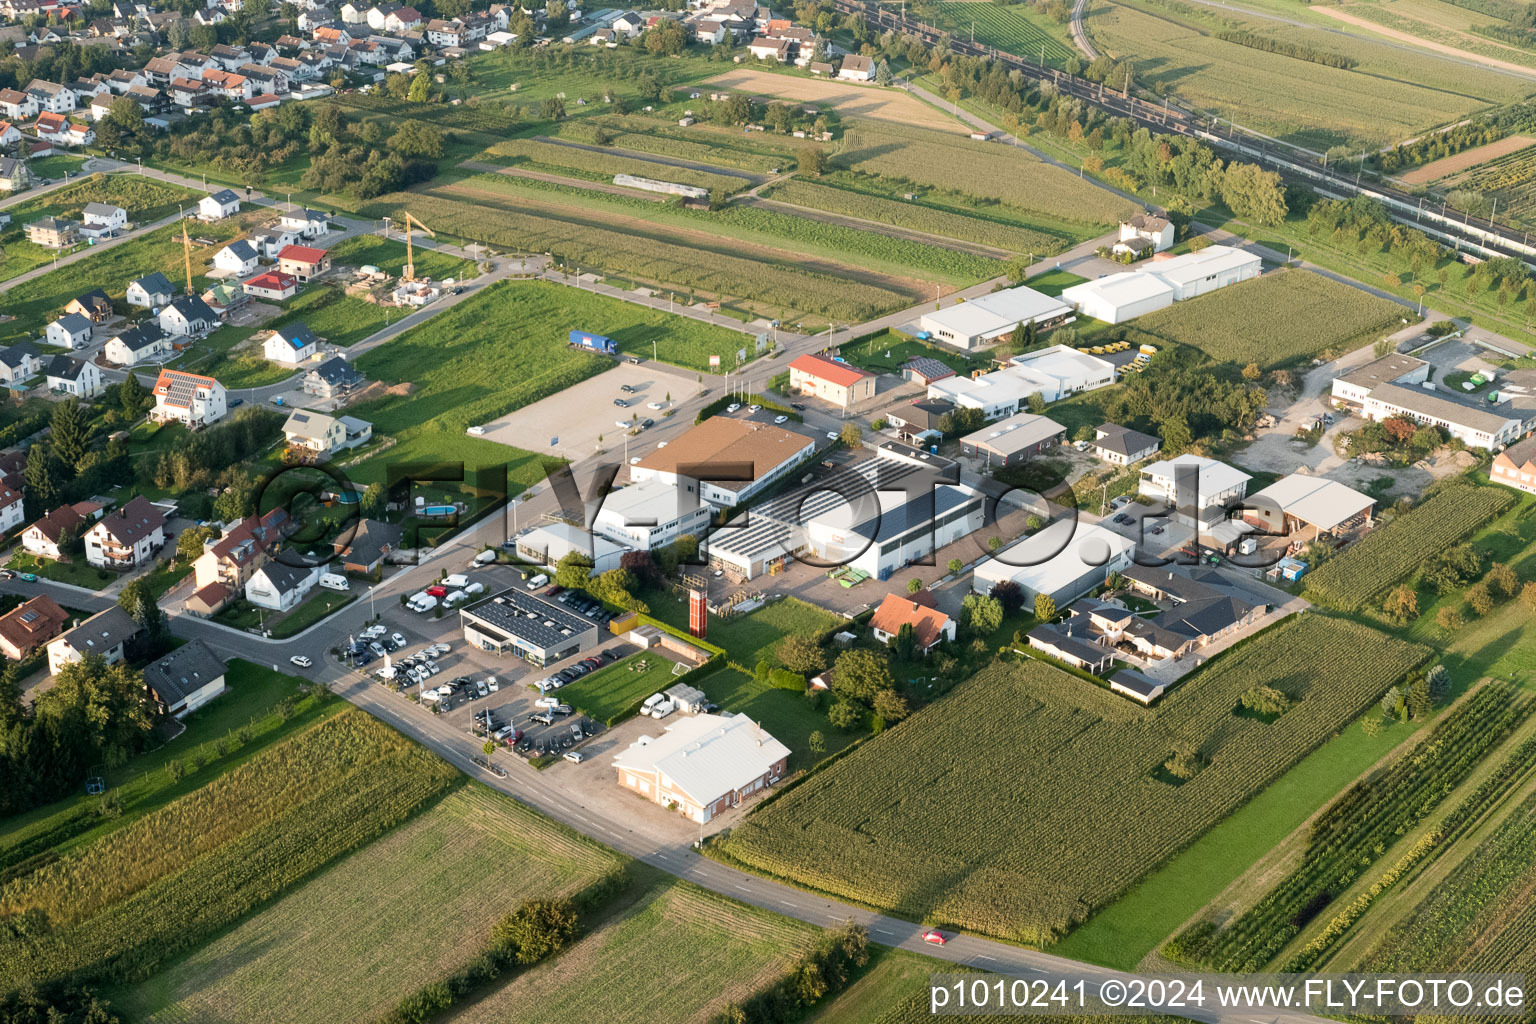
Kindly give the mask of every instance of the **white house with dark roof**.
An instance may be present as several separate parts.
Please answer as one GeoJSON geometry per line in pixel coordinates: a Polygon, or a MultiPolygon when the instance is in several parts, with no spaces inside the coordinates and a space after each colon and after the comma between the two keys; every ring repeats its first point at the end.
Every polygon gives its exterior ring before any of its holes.
{"type": "Polygon", "coordinates": [[[245,598],[253,605],[275,611],[287,612],[297,605],[310,593],[323,571],[323,566],[307,567],[292,566],[272,558],[255,570],[245,584],[245,598]]]}
{"type": "Polygon", "coordinates": [[[165,543],[166,516],[140,494],[121,508],[103,515],[84,534],[86,561],[93,566],[123,571],[147,564],[165,543]]]}
{"type": "Polygon", "coordinates": [[[177,336],[205,334],[217,325],[217,314],[198,296],[183,295],[177,297],[159,313],[159,325],[167,334],[177,336]]]}
{"type": "Polygon", "coordinates": [[[37,374],[41,366],[40,356],[34,347],[28,342],[21,342],[0,350],[0,378],[7,383],[17,383],[28,380],[37,374]]]}
{"type": "Polygon", "coordinates": [[[180,717],[202,706],[225,691],[225,664],[202,639],[194,639],[143,667],[142,676],[161,713],[180,717]]]}
{"type": "Polygon", "coordinates": [[[1158,452],[1161,446],[1160,438],[1112,423],[1105,423],[1095,429],[1095,440],[1089,444],[1096,457],[1105,462],[1116,465],[1130,465],[1150,457],[1158,452]]]}
{"type": "Polygon", "coordinates": [[[126,643],[140,633],[140,626],[126,611],[114,604],[54,639],[47,646],[50,673],[55,675],[67,665],[77,662],[90,655],[100,655],[109,665],[124,661],[126,643]]]}
{"type": "Polygon", "coordinates": [[[198,204],[198,218],[207,221],[222,219],[233,215],[239,211],[240,201],[236,193],[229,189],[224,189],[202,198],[198,204]]]}
{"type": "Polygon", "coordinates": [[[236,277],[244,277],[254,274],[258,267],[258,253],[248,240],[238,239],[220,249],[215,255],[212,262],[215,269],[236,277]]]}
{"type": "Polygon", "coordinates": [[[46,365],[45,371],[47,387],[51,390],[81,398],[91,398],[102,394],[105,390],[100,369],[92,362],[78,359],[67,355],[60,354],[52,357],[46,365]]]}
{"type": "Polygon", "coordinates": [[[270,361],[287,366],[296,366],[313,358],[319,350],[320,339],[303,322],[295,322],[273,329],[266,337],[263,346],[264,356],[270,361]]]}
{"type": "Polygon", "coordinates": [[[79,313],[69,313],[49,323],[44,333],[48,344],[68,349],[75,349],[88,345],[92,339],[93,325],[89,318],[79,313]]]}
{"type": "Polygon", "coordinates": [[[104,347],[103,354],[107,360],[118,366],[132,366],[167,357],[172,351],[172,343],[153,319],[147,319],[115,334],[104,347]]]}
{"type": "Polygon", "coordinates": [[[163,273],[155,271],[130,283],[126,291],[126,301],[132,306],[155,309],[171,303],[175,296],[175,289],[163,273]]]}
{"type": "Polygon", "coordinates": [[[124,230],[128,223],[127,212],[124,208],[114,205],[94,202],[86,204],[83,210],[83,223],[80,234],[93,238],[108,237],[124,230]]]}

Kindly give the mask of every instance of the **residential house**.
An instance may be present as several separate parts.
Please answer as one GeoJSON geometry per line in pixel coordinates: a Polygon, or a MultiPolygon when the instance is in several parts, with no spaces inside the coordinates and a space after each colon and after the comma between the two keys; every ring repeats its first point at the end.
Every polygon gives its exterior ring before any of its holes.
{"type": "Polygon", "coordinates": [[[100,238],[109,237],[125,229],[128,223],[126,209],[104,203],[89,203],[84,207],[81,234],[91,238],[100,238]]]}
{"type": "Polygon", "coordinates": [[[243,282],[243,289],[247,295],[274,301],[283,301],[296,295],[298,290],[298,280],[291,275],[274,270],[270,270],[243,282]]]}
{"type": "Polygon", "coordinates": [[[421,28],[423,21],[421,13],[413,7],[402,7],[387,16],[384,25],[384,31],[397,35],[401,35],[421,28]]]}
{"type": "Polygon", "coordinates": [[[75,349],[88,345],[92,339],[93,325],[90,319],[77,313],[69,313],[48,324],[45,333],[47,344],[70,349],[75,349]]]}
{"type": "Polygon", "coordinates": [[[66,86],[34,78],[23,91],[35,100],[39,112],[47,112],[59,114],[65,114],[75,109],[77,105],[76,94],[66,86]]]}
{"type": "Polygon", "coordinates": [[[101,510],[101,506],[92,502],[78,502],[72,505],[59,506],[34,522],[23,531],[21,539],[23,549],[37,558],[61,559],[74,540],[80,538],[101,510]]]}
{"type": "Polygon", "coordinates": [[[288,79],[281,71],[260,65],[246,64],[239,69],[239,74],[245,78],[250,87],[250,94],[244,99],[249,105],[258,97],[272,97],[287,93],[289,89],[288,79]]]}
{"type": "Polygon", "coordinates": [[[1536,435],[1524,439],[1506,448],[1495,457],[1490,468],[1490,480],[1501,483],[1536,495],[1536,435]]]}
{"type": "Polygon", "coordinates": [[[293,410],[284,424],[283,431],[289,448],[297,451],[308,457],[326,458],[344,448],[346,440],[346,430],[340,419],[306,410],[293,410]]]}
{"type": "Polygon", "coordinates": [[[212,93],[233,101],[244,101],[255,95],[255,83],[247,76],[238,72],[224,71],[208,71],[203,78],[203,82],[212,93]]]}
{"type": "Polygon", "coordinates": [[[13,89],[0,89],[0,114],[13,121],[23,121],[35,118],[39,112],[37,100],[29,94],[13,89]]]}
{"type": "Polygon", "coordinates": [[[457,20],[433,19],[425,23],[424,33],[426,40],[434,46],[441,48],[462,46],[464,40],[464,26],[462,22],[457,20]]]}
{"type": "Polygon", "coordinates": [[[84,536],[86,560],[92,566],[125,572],[147,564],[165,543],[166,516],[142,495],[137,495],[121,508],[105,514],[87,529],[84,536]]]}
{"type": "Polygon", "coordinates": [[[267,335],[262,349],[266,359],[284,365],[295,366],[311,359],[317,354],[320,340],[303,322],[295,322],[273,330],[267,335]]]}
{"type": "Polygon", "coordinates": [[[163,273],[156,271],[137,279],[129,284],[126,291],[126,301],[131,306],[151,309],[155,309],[169,304],[175,298],[175,289],[163,273]]]}
{"type": "MultiPolygon", "coordinates": [[[[26,189],[31,184],[31,176],[26,161],[20,158],[0,157],[0,190],[11,191],[18,191],[26,189]]],[[[6,123],[5,127],[15,133],[15,128],[6,123]]]]}
{"type": "Polygon", "coordinates": [[[97,288],[71,299],[64,307],[64,314],[79,314],[87,318],[94,324],[101,324],[112,318],[114,310],[112,301],[103,289],[97,288]]]}
{"type": "Polygon", "coordinates": [[[1186,454],[1171,460],[1162,460],[1142,468],[1138,487],[1140,495],[1154,502],[1161,502],[1174,512],[1174,517],[1185,525],[1200,530],[1202,535],[1209,534],[1228,519],[1228,510],[1245,496],[1250,476],[1239,469],[1203,456],[1186,454]]]}
{"type": "Polygon", "coordinates": [[[251,241],[253,246],[263,258],[274,261],[281,250],[298,241],[298,233],[284,228],[277,224],[272,224],[252,234],[251,241]]]}
{"type": "Polygon", "coordinates": [[[207,542],[202,555],[194,562],[194,579],[199,589],[218,583],[237,591],[243,588],[250,576],[276,549],[293,524],[283,508],[277,507],[260,517],[252,516],[226,529],[221,537],[207,542]]]}
{"type": "Polygon", "coordinates": [[[322,567],[302,567],[292,566],[277,560],[269,559],[252,573],[245,585],[245,596],[247,601],[258,607],[281,612],[287,612],[299,604],[311,591],[322,573],[322,567]]]}
{"type": "Polygon", "coordinates": [[[331,266],[330,257],[326,250],[302,245],[289,245],[278,254],[278,268],[282,273],[291,275],[301,282],[307,282],[327,272],[331,266]]]}
{"type": "Polygon", "coordinates": [[[913,627],[914,653],[926,655],[943,640],[954,641],[956,634],[956,622],[936,607],[936,600],[929,591],[921,591],[914,595],[887,594],[870,620],[870,626],[876,639],[888,645],[894,641],[904,626],[913,627]]]}
{"type": "Polygon", "coordinates": [[[236,193],[228,188],[203,197],[198,204],[198,216],[200,220],[209,221],[226,218],[239,212],[240,200],[236,193]]]}
{"type": "Polygon", "coordinates": [[[311,239],[327,235],[330,230],[329,218],[324,212],[306,209],[284,211],[280,216],[278,224],[282,228],[295,232],[300,238],[311,239]]]}
{"type": "Polygon", "coordinates": [[[369,519],[363,519],[350,531],[350,535],[344,534],[333,542],[333,551],[341,561],[343,571],[361,574],[369,574],[379,568],[387,557],[401,548],[401,527],[369,519]]]}
{"type": "Polygon", "coordinates": [[[342,356],[334,356],[307,371],[303,383],[303,392],[324,399],[331,399],[344,396],[361,387],[365,377],[342,356]]]}
{"type": "Polygon", "coordinates": [[[212,262],[215,269],[235,277],[243,278],[255,273],[258,267],[258,254],[249,241],[242,239],[237,239],[220,249],[215,255],[212,262]]]}
{"type": "Polygon", "coordinates": [[[0,379],[9,384],[15,384],[29,380],[38,373],[41,365],[39,356],[35,348],[28,342],[19,342],[0,351],[0,379]]]}
{"type": "Polygon", "coordinates": [[[1101,460],[1116,465],[1125,466],[1133,464],[1156,454],[1161,446],[1160,438],[1111,423],[1105,423],[1095,429],[1095,440],[1090,443],[1095,456],[1101,460]]]}
{"type": "Polygon", "coordinates": [[[159,313],[159,325],[167,334],[179,336],[205,334],[217,325],[217,316],[199,296],[182,295],[175,298],[159,313]]]}
{"type": "Polygon", "coordinates": [[[229,313],[249,303],[250,299],[246,294],[242,285],[237,281],[226,281],[212,286],[201,295],[202,299],[221,320],[226,319],[229,313]]]}
{"type": "Polygon", "coordinates": [[[101,372],[94,362],[79,359],[66,355],[60,354],[52,357],[46,365],[44,370],[47,386],[51,390],[81,398],[93,398],[103,393],[105,388],[101,372]]]}
{"type": "Polygon", "coordinates": [[[140,626],[126,611],[115,604],[49,642],[47,646],[50,673],[56,674],[65,667],[91,655],[101,656],[108,665],[124,661],[126,644],[140,633],[140,626]]]}
{"type": "Polygon", "coordinates": [[[193,639],[144,667],[142,673],[143,679],[161,714],[179,718],[197,709],[225,691],[225,665],[202,639],[193,639]]]}
{"type": "Polygon", "coordinates": [[[20,486],[14,487],[7,483],[0,482],[0,535],[8,534],[14,529],[22,524],[24,517],[23,499],[20,486]]]}
{"type": "Polygon", "coordinates": [[[678,809],[688,819],[703,824],[777,782],[785,775],[789,749],[747,715],[703,714],[684,717],[667,727],[659,738],[644,736],[613,758],[619,784],[661,806],[678,809]]]}
{"type": "Polygon", "coordinates": [[[839,68],[837,77],[843,80],[863,82],[873,81],[875,75],[875,69],[871,57],[855,54],[848,54],[843,58],[839,68]]]}
{"type": "Polygon", "coordinates": [[[79,239],[79,223],[51,216],[28,222],[25,226],[25,234],[28,241],[45,248],[62,249],[74,245],[79,239]]]}
{"type": "Polygon", "coordinates": [[[1119,241],[1114,248],[1118,251],[1151,252],[1162,252],[1171,248],[1174,244],[1175,228],[1168,219],[1140,212],[1119,224],[1119,241]]]}
{"type": "Polygon", "coordinates": [[[226,388],[214,378],[178,370],[162,369],[154,387],[155,405],[149,415],[153,422],[177,421],[192,429],[206,427],[224,417],[227,407],[226,388]]]}
{"type": "Polygon", "coordinates": [[[69,619],[68,614],[47,594],[34,597],[0,617],[0,654],[14,661],[24,660],[42,646],[58,636],[69,619]]]}
{"type": "Polygon", "coordinates": [[[730,32],[721,21],[710,19],[696,21],[693,26],[695,41],[715,45],[725,42],[730,32]]]}
{"type": "Polygon", "coordinates": [[[103,353],[106,359],[118,366],[132,366],[163,359],[173,351],[172,343],[152,317],[116,333],[104,346],[103,353]]]}

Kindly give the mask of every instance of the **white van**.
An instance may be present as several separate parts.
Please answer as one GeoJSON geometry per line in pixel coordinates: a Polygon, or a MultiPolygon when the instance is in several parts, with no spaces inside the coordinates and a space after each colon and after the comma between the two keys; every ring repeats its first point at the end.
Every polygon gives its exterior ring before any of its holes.
{"type": "Polygon", "coordinates": [[[454,574],[446,577],[442,580],[440,585],[451,590],[456,589],[461,589],[468,585],[468,577],[462,574],[454,574]]]}
{"type": "Polygon", "coordinates": [[[454,607],[468,599],[468,595],[462,590],[454,590],[443,598],[443,604],[445,608],[450,608],[454,607]]]}
{"type": "Polygon", "coordinates": [[[536,590],[548,584],[550,579],[546,574],[540,573],[531,578],[527,583],[527,589],[532,590],[536,590]]]}
{"type": "Polygon", "coordinates": [[[464,590],[464,593],[469,596],[477,595],[485,591],[484,584],[477,582],[469,584],[464,590]]]}
{"type": "Polygon", "coordinates": [[[652,706],[649,712],[650,716],[655,719],[662,719],[673,713],[676,709],[675,703],[670,700],[664,700],[652,706]]]}
{"type": "Polygon", "coordinates": [[[472,565],[477,566],[483,566],[491,564],[495,562],[497,558],[497,552],[493,549],[486,549],[478,554],[473,561],[472,565]]]}
{"type": "Polygon", "coordinates": [[[349,590],[349,582],[345,576],[332,573],[326,573],[321,575],[318,581],[320,586],[331,590],[344,592],[349,590]]]}
{"type": "Polygon", "coordinates": [[[642,705],[641,713],[647,715],[651,714],[652,710],[658,705],[663,703],[666,699],[663,693],[657,693],[646,699],[642,705]]]}

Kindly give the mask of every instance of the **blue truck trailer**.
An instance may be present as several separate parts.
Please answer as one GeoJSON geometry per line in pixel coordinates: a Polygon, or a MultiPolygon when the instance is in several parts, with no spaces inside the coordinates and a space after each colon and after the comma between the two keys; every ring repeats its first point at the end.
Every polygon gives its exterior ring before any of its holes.
{"type": "Polygon", "coordinates": [[[571,345],[581,348],[610,355],[617,355],[617,345],[614,340],[604,336],[579,330],[571,330],[569,334],[569,341],[571,345]]]}

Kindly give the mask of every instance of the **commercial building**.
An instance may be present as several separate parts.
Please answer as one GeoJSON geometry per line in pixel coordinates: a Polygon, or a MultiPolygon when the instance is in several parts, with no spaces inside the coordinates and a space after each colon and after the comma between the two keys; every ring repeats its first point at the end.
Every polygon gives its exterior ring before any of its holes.
{"type": "Polygon", "coordinates": [[[1061,299],[1083,315],[1110,323],[1120,323],[1184,300],[1208,293],[1229,285],[1258,277],[1262,270],[1262,260],[1256,255],[1231,246],[1213,245],[1202,250],[1174,257],[1155,260],[1136,270],[1114,274],[1067,288],[1062,293],[1061,299]]]}
{"type": "Polygon", "coordinates": [[[1074,319],[1074,310],[1066,302],[1023,286],[995,292],[924,314],[918,320],[918,327],[936,340],[963,350],[970,350],[1008,334],[1023,324],[1032,323],[1041,328],[1049,328],[1074,319]]]}
{"type": "Polygon", "coordinates": [[[1291,474],[1248,496],[1243,503],[1243,518],[1267,533],[1287,536],[1300,535],[1299,540],[1315,539],[1322,533],[1339,534],[1370,523],[1375,499],[1336,481],[1304,474],[1291,474]]]}
{"type": "Polygon", "coordinates": [[[108,665],[124,661],[126,643],[139,634],[140,628],[135,620],[120,607],[113,605],[52,640],[47,646],[50,674],[57,674],[61,669],[90,655],[100,655],[108,665]]]}
{"type": "Polygon", "coordinates": [[[599,642],[599,629],[593,621],[575,613],[559,603],[527,591],[511,588],[476,605],[460,609],[460,619],[466,641],[478,649],[497,654],[512,654],[539,666],[550,664],[594,647],[599,642]]]}
{"type": "Polygon", "coordinates": [[[1050,596],[1060,607],[1105,582],[1110,573],[1122,571],[1131,565],[1135,544],[1131,539],[1097,525],[1081,523],[1071,517],[1055,521],[1036,533],[1022,539],[978,564],[973,573],[973,590],[988,595],[999,583],[1010,582],[1020,585],[1027,606],[1041,593],[1050,596]]]}
{"type": "Polygon", "coordinates": [[[780,780],[786,772],[789,749],[746,715],[701,714],[680,719],[666,729],[660,737],[643,736],[614,758],[619,784],[662,806],[675,806],[685,817],[702,824],[780,780]]]}
{"type": "Polygon", "coordinates": [[[1512,445],[1496,456],[1490,468],[1490,480],[1500,483],[1531,493],[1536,493],[1536,435],[1512,445]]]}
{"type": "Polygon", "coordinates": [[[1013,357],[1003,369],[970,378],[956,376],[930,383],[927,394],[929,398],[947,400],[958,406],[980,409],[989,420],[1012,415],[1028,407],[1031,395],[1037,395],[1047,404],[1080,392],[1093,390],[1114,383],[1116,372],[1111,362],[1066,346],[1058,345],[1013,357]]]}
{"type": "Polygon", "coordinates": [[[798,357],[789,364],[789,388],[792,393],[819,398],[845,409],[875,396],[876,376],[847,363],[816,354],[806,354],[798,357]]]}
{"type": "Polygon", "coordinates": [[[792,469],[815,452],[815,439],[780,427],[743,419],[714,415],[631,467],[631,479],[637,483],[654,479],[675,485],[681,478],[699,481],[699,498],[717,506],[732,507],[746,501],[790,473],[792,469]]]}
{"type": "Polygon", "coordinates": [[[143,668],[143,678],[161,713],[181,717],[202,706],[225,691],[225,665],[202,639],[194,639],[143,668]]]}
{"type": "Polygon", "coordinates": [[[688,478],[681,478],[675,484],[653,479],[611,491],[605,497],[592,522],[592,533],[622,545],[643,550],[653,550],[688,534],[703,537],[714,508],[699,500],[697,483],[688,478]]]}
{"type": "Polygon", "coordinates": [[[960,439],[962,454],[985,459],[987,465],[1012,466],[1026,461],[1031,457],[1057,447],[1065,435],[1066,428],[1044,416],[1027,413],[1019,413],[1000,421],[989,425],[960,439]]]}
{"type": "Polygon", "coordinates": [[[1229,510],[1245,497],[1250,475],[1231,466],[1203,456],[1185,454],[1171,460],[1161,460],[1141,468],[1138,493],[1151,501],[1166,505],[1180,522],[1204,532],[1227,519],[1229,510]]]}
{"type": "Polygon", "coordinates": [[[586,555],[593,560],[593,572],[598,574],[620,567],[622,555],[632,549],[569,523],[557,520],[522,530],[513,540],[516,556],[529,563],[554,568],[564,556],[573,552],[586,555]]]}
{"type": "Polygon", "coordinates": [[[1372,421],[1399,418],[1440,428],[1469,446],[1490,451],[1509,444],[1536,427],[1536,371],[1513,371],[1496,380],[1486,395],[1478,396],[1443,388],[1431,380],[1428,362],[1399,354],[1393,354],[1332,380],[1332,397],[1336,405],[1355,411],[1372,421]]]}
{"type": "Polygon", "coordinates": [[[922,400],[890,407],[885,414],[887,424],[897,429],[901,441],[917,445],[938,442],[944,436],[941,424],[943,417],[953,412],[955,407],[952,402],[945,400],[922,400]]]}

